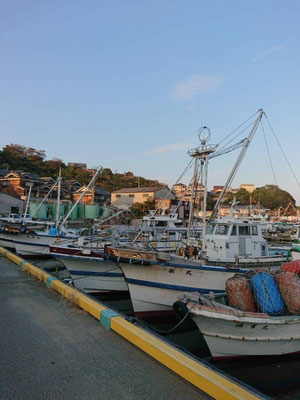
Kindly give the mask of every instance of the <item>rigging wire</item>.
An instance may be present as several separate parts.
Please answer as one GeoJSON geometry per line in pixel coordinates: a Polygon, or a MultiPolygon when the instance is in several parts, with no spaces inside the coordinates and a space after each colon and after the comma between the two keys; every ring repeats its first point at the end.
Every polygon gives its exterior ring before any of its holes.
{"type": "Polygon", "coordinates": [[[271,124],[266,114],[264,113],[266,119],[275,138],[287,163],[297,183],[300,189],[300,183],[288,159],[279,141],[271,124]]]}
{"type": "MultiPolygon", "coordinates": [[[[223,145],[223,147],[221,147],[219,151],[221,151],[235,139],[248,129],[248,128],[252,126],[254,122],[253,121],[245,127],[242,131],[233,137],[230,141],[223,145]]],[[[221,142],[217,145],[219,146],[219,145],[221,142]]]]}
{"type": "Polygon", "coordinates": [[[209,155],[209,159],[212,159],[221,155],[225,155],[226,154],[243,146],[244,142],[245,142],[246,138],[245,138],[240,141],[228,147],[223,150],[220,149],[220,150],[216,152],[209,155]]]}
{"type": "MultiPolygon", "coordinates": [[[[174,185],[172,186],[175,186],[188,171],[191,167],[193,163],[193,159],[191,159],[186,167],[179,177],[176,181],[174,185]]],[[[132,242],[133,243],[135,243],[138,237],[143,231],[143,227],[141,227],[138,231],[138,232],[136,236],[132,242]]],[[[162,198],[162,203],[161,201],[162,205],[167,198],[169,194],[168,192],[163,200],[162,198]]],[[[155,209],[155,215],[161,208],[162,207],[157,207],[159,208],[155,209]]],[[[178,205],[176,209],[176,211],[178,207],[180,206],[178,205]]],[[[178,203],[180,204],[182,202],[178,203]]]]}
{"type": "MultiPolygon", "coordinates": [[[[219,145],[228,138],[235,132],[240,129],[243,125],[253,118],[259,111],[256,112],[245,121],[241,124],[235,129],[230,133],[223,139],[219,142],[219,145]]],[[[251,124],[249,126],[253,124],[251,122],[251,124]]]]}
{"type": "Polygon", "coordinates": [[[277,182],[274,170],[272,161],[268,145],[266,137],[264,128],[263,123],[261,120],[261,125],[262,129],[265,142],[267,150],[270,163],[275,184],[277,185],[277,182]]]}

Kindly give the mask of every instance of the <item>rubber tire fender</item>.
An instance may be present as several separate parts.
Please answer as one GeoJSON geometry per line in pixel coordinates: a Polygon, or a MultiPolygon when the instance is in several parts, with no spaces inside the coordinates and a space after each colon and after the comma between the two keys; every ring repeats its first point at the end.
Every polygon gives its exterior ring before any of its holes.
{"type": "Polygon", "coordinates": [[[181,301],[176,301],[173,305],[173,311],[176,317],[179,321],[183,319],[189,312],[189,311],[186,305],[181,301]]]}

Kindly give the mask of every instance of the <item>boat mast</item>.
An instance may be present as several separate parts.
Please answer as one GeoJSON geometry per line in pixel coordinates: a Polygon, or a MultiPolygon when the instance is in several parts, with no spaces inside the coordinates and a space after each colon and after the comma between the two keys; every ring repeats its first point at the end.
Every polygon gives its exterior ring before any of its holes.
{"type": "Polygon", "coordinates": [[[254,123],[252,128],[247,138],[245,139],[244,144],[239,155],[229,176],[217,201],[215,205],[208,223],[209,224],[212,222],[216,215],[220,204],[228,187],[231,183],[243,159],[249,145],[252,139],[261,120],[264,113],[264,109],[260,109],[259,111],[258,109],[258,116],[254,123]]]}
{"type": "Polygon", "coordinates": [[[58,181],[56,181],[52,186],[46,195],[39,204],[37,208],[33,212],[31,215],[32,218],[38,211],[42,205],[50,195],[53,190],[58,183],[58,181]]]}
{"type": "Polygon", "coordinates": [[[198,170],[198,159],[195,155],[194,160],[194,165],[193,180],[191,193],[189,211],[188,230],[187,235],[187,239],[189,239],[192,219],[194,212],[194,196],[195,188],[197,184],[198,178],[197,180],[198,170]]]}
{"type": "Polygon", "coordinates": [[[198,134],[199,140],[201,144],[201,149],[199,148],[192,149],[188,151],[189,155],[194,158],[194,170],[193,183],[190,204],[190,209],[188,227],[187,238],[189,239],[190,235],[190,231],[192,218],[193,214],[193,199],[197,182],[198,168],[199,160],[201,160],[201,163],[204,163],[204,195],[203,218],[203,235],[205,235],[206,219],[206,211],[207,189],[208,160],[210,154],[216,151],[216,145],[208,145],[207,143],[211,137],[211,134],[209,128],[204,126],[199,129],[198,134]]]}
{"type": "Polygon", "coordinates": [[[29,191],[27,197],[26,203],[25,210],[23,218],[23,226],[25,226],[25,223],[28,209],[30,197],[31,197],[31,193],[33,185],[33,184],[34,183],[30,182],[25,184],[29,186],[29,191]]]}
{"type": "Polygon", "coordinates": [[[66,215],[61,224],[59,228],[59,232],[66,222],[69,216],[70,216],[74,209],[81,200],[82,198],[90,187],[92,186],[99,174],[103,172],[103,167],[99,166],[91,180],[84,190],[78,198],[76,202],[75,202],[73,206],[70,210],[66,215]]]}
{"type": "Polygon", "coordinates": [[[55,223],[56,228],[58,227],[59,217],[60,200],[61,190],[61,168],[59,168],[58,184],[57,197],[56,215],[56,225],[55,223]]]}
{"type": "Polygon", "coordinates": [[[208,154],[206,154],[204,158],[204,190],[203,209],[203,218],[202,245],[202,249],[204,249],[203,244],[205,243],[206,227],[206,218],[207,200],[207,184],[208,166],[208,154]]]}

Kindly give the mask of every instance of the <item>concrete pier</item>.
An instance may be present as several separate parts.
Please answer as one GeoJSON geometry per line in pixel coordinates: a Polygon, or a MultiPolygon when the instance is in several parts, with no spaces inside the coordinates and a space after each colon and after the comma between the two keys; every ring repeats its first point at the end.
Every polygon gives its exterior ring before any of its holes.
{"type": "Polygon", "coordinates": [[[31,276],[21,271],[6,258],[0,257],[0,318],[1,324],[0,347],[0,386],[1,400],[8,399],[92,399],[203,399],[207,398],[195,388],[143,353],[121,337],[99,325],[98,321],[84,311],[79,309],[31,276]]]}
{"type": "Polygon", "coordinates": [[[4,249],[0,249],[0,278],[0,317],[1,325],[0,348],[0,387],[1,399],[169,399],[206,399],[212,397],[218,399],[261,399],[266,397],[239,384],[177,350],[150,333],[132,325],[120,315],[64,284],[4,249]]]}

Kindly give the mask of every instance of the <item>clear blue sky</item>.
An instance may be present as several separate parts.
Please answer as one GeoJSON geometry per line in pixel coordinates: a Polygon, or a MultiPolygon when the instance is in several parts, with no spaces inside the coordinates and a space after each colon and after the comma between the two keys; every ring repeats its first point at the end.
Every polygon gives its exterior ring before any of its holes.
{"type": "MultiPolygon", "coordinates": [[[[213,143],[217,143],[228,133],[260,108],[264,108],[299,180],[300,176],[299,96],[300,92],[300,26],[299,22],[300,2],[295,0],[285,2],[276,0],[261,1],[143,0],[62,0],[41,1],[27,0],[1,0],[0,5],[0,44],[1,52],[0,75],[0,146],[15,143],[46,150],[47,159],[60,158],[64,161],[86,162],[90,167],[100,164],[120,172],[131,171],[135,174],[159,180],[172,185],[188,162],[187,147],[196,145],[198,128],[206,123],[211,129],[213,143]]],[[[253,183],[258,186],[274,182],[262,134],[259,130],[234,181],[234,188],[243,183],[253,183]]],[[[300,190],[276,144],[266,129],[278,184],[292,193],[299,204],[300,190]]],[[[209,185],[222,185],[234,161],[235,153],[210,162],[209,185]]]]}

